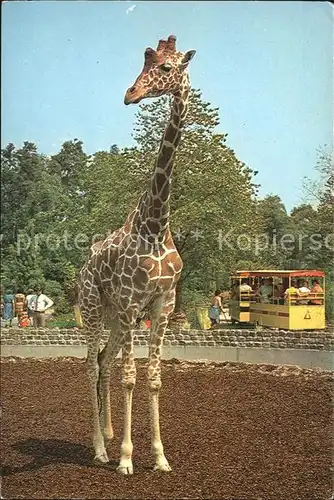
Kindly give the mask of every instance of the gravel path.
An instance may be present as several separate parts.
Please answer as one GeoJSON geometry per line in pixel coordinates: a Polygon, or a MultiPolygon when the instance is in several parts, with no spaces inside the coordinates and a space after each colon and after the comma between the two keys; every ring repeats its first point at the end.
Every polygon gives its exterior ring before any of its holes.
{"type": "Polygon", "coordinates": [[[161,499],[330,500],[332,493],[332,443],[331,438],[333,373],[273,365],[248,365],[240,363],[191,363],[174,361],[163,361],[163,385],[160,404],[162,436],[166,454],[174,471],[167,475],[151,472],[152,461],[150,452],[148,411],[144,360],[138,361],[137,384],[134,395],[133,433],[135,474],[131,477],[121,477],[115,473],[121,440],[122,418],[122,397],[118,362],[112,372],[114,388],[112,393],[115,439],[109,446],[110,465],[100,467],[92,463],[93,452],[90,440],[90,407],[84,361],[77,359],[21,360],[8,358],[2,361],[1,373],[2,429],[1,441],[2,469],[2,494],[6,499],[21,498],[59,498],[161,499]]]}

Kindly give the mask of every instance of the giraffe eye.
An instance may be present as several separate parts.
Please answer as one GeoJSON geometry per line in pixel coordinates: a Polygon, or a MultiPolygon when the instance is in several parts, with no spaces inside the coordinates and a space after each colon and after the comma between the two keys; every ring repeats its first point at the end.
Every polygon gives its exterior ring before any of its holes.
{"type": "Polygon", "coordinates": [[[166,63],[161,65],[160,64],[160,69],[164,72],[168,73],[172,68],[172,66],[170,64],[166,63]]]}

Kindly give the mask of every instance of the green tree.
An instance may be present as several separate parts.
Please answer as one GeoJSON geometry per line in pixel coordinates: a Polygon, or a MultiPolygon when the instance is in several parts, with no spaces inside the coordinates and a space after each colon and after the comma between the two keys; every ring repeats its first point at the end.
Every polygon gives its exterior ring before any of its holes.
{"type": "Polygon", "coordinates": [[[82,181],[84,172],[89,168],[89,157],[83,150],[83,142],[76,138],[72,140],[66,141],[62,144],[60,152],[52,156],[48,165],[49,170],[57,174],[60,178],[63,185],[66,186],[68,195],[74,196],[80,194],[82,189],[82,181]]]}
{"type": "Polygon", "coordinates": [[[324,147],[318,151],[318,160],[315,169],[318,176],[318,181],[305,180],[304,187],[307,196],[314,204],[316,208],[316,215],[314,224],[316,227],[316,234],[320,235],[321,246],[313,246],[312,252],[314,267],[325,269],[327,278],[326,309],[326,315],[332,322],[334,318],[334,237],[333,229],[334,215],[334,156],[332,151],[330,152],[324,147]]]}
{"type": "Polygon", "coordinates": [[[1,274],[3,282],[14,288],[22,288],[26,289],[37,284],[43,286],[48,280],[56,281],[59,270],[56,264],[60,260],[58,247],[51,243],[59,234],[67,197],[58,172],[52,171],[49,167],[49,158],[38,153],[36,145],[26,141],[21,148],[17,149],[10,143],[2,152],[2,221],[1,274]]]}

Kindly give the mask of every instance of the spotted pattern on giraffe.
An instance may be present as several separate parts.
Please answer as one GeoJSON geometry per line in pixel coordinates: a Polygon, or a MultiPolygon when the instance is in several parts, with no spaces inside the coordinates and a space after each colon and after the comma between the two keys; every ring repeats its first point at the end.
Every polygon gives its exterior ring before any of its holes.
{"type": "Polygon", "coordinates": [[[87,344],[87,369],[93,412],[93,444],[95,451],[95,460],[100,463],[108,462],[106,445],[113,436],[110,390],[110,366],[122,349],[122,368],[121,379],[124,395],[124,427],[120,460],[117,471],[122,474],[133,474],[132,455],[133,447],[131,435],[132,396],[136,381],[136,370],[133,347],[133,331],[138,314],[145,309],[150,310],[151,324],[147,371],[151,430],[151,444],[156,470],[167,472],[171,470],[165,455],[160,435],[158,398],[161,385],[161,352],[164,335],[170,315],[174,311],[176,288],[183,265],[173,240],[169,226],[171,180],[175,155],[187,114],[190,83],[187,70],[195,51],[181,52],[176,51],[176,38],[172,35],[166,40],[160,40],[156,50],[149,48],[145,50],[143,70],[125,94],[124,104],[138,103],[143,99],[168,94],[173,96],[170,119],[163,134],[154,169],[147,188],[140,197],[136,207],[128,216],[123,226],[112,233],[103,241],[97,242],[92,245],[88,258],[80,273],[79,282],[79,301],[87,344]],[[101,352],[99,348],[104,323],[107,318],[111,323],[111,334],[101,352]]]}

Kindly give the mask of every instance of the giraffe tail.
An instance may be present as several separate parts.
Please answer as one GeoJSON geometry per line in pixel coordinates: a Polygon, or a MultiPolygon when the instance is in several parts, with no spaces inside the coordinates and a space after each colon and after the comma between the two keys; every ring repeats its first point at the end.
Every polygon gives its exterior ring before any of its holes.
{"type": "Polygon", "coordinates": [[[98,361],[99,371],[96,388],[97,393],[97,397],[99,414],[100,416],[102,412],[102,407],[101,388],[101,376],[100,363],[102,352],[102,350],[99,350],[98,357],[98,361]]]}

